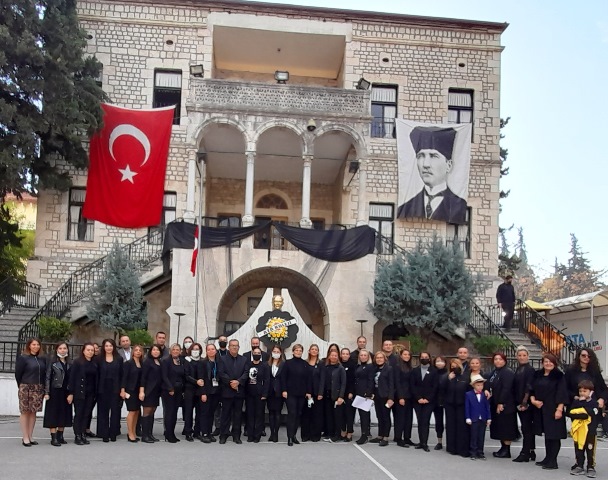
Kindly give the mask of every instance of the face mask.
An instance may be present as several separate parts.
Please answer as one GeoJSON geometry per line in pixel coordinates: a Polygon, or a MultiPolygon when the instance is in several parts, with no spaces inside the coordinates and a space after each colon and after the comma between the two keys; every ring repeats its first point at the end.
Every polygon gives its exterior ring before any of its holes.
{"type": "Polygon", "coordinates": [[[272,358],[275,359],[280,359],[281,355],[280,353],[272,353],[272,358]]]}
{"type": "Polygon", "coordinates": [[[224,341],[220,341],[219,343],[219,347],[223,349],[224,348],[226,348],[227,344],[228,343],[224,341]]]}
{"type": "Polygon", "coordinates": [[[425,359],[420,359],[420,361],[421,365],[425,365],[425,366],[430,364],[430,359],[424,358],[425,359]]]}
{"type": "Polygon", "coordinates": [[[192,346],[192,342],[185,342],[184,344],[184,348],[187,349],[188,349],[192,346]]]}
{"type": "Polygon", "coordinates": [[[57,353],[57,356],[60,358],[66,358],[68,355],[68,353],[62,353],[64,354],[57,353]]]}
{"type": "Polygon", "coordinates": [[[452,371],[457,375],[460,375],[462,373],[462,369],[460,367],[456,367],[455,369],[454,367],[452,371]]]}
{"type": "Polygon", "coordinates": [[[192,350],[191,353],[191,357],[195,359],[196,359],[200,358],[201,352],[198,350],[192,350]]]}
{"type": "Polygon", "coordinates": [[[252,357],[254,361],[258,361],[261,360],[261,354],[253,354],[252,357]]]}
{"type": "Polygon", "coordinates": [[[441,369],[445,367],[445,363],[443,362],[438,362],[435,364],[436,368],[441,369]]]}

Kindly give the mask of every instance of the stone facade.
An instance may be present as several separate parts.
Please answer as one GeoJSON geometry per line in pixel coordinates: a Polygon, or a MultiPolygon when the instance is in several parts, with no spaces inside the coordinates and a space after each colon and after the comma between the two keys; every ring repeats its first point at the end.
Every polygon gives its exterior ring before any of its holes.
{"type": "MultiPolygon", "coordinates": [[[[269,216],[293,223],[322,219],[325,224],[363,224],[368,221],[370,201],[397,205],[398,185],[396,139],[370,137],[370,92],[354,89],[359,79],[397,87],[397,117],[416,121],[446,123],[449,88],[467,89],[473,91],[473,131],[468,203],[472,210],[468,266],[491,284],[497,272],[499,185],[500,38],[504,24],[369,13],[364,15],[340,10],[251,4],[236,1],[196,2],[172,0],[142,2],[93,0],[79,2],[81,23],[90,36],[87,51],[104,63],[102,86],[114,104],[135,108],[151,108],[154,98],[156,70],[182,71],[180,124],[174,125],[165,189],[177,194],[176,216],[192,221],[199,209],[198,200],[201,187],[203,216],[238,215],[245,224],[257,216],[269,216]],[[337,36],[344,38],[334,76],[299,71],[285,85],[276,85],[272,71],[262,71],[266,57],[241,60],[242,66],[218,32],[232,28],[244,32],[261,31],[286,43],[294,31],[304,42],[337,36]],[[270,192],[286,201],[288,209],[272,211],[256,209],[257,201],[270,192]],[[196,151],[209,151],[201,183],[196,172],[196,151]],[[189,77],[189,65],[203,65],[205,78],[189,77]],[[349,162],[359,160],[359,173],[349,174],[349,162]],[[316,131],[307,130],[309,120],[315,120],[316,131]],[[309,185],[305,175],[313,175],[309,185]]],[[[72,272],[105,254],[115,240],[126,244],[145,234],[145,230],[130,231],[95,223],[93,242],[67,240],[68,193],[43,191],[38,201],[36,256],[28,268],[28,279],[42,284],[45,297],[51,296],[72,272]]],[[[205,294],[197,309],[194,305],[195,284],[189,273],[189,252],[173,252],[172,287],[151,303],[167,311],[155,327],[170,328],[173,342],[175,319],[165,316],[180,311],[206,319],[198,322],[198,337],[215,336],[243,302],[243,293],[224,311],[217,306],[224,301],[231,282],[255,268],[280,267],[275,258],[263,266],[263,256],[246,241],[232,259],[233,272],[205,294]]],[[[326,304],[309,320],[322,337],[350,345],[359,330],[353,319],[368,319],[365,331],[371,335],[376,321],[367,310],[366,301],[372,301],[373,260],[340,267],[329,276],[307,277],[325,297],[326,304]],[[365,299],[353,306],[345,299],[353,295],[365,299]]],[[[422,220],[394,220],[394,241],[402,247],[411,249],[419,239],[446,235],[446,223],[422,220]]],[[[302,277],[308,275],[299,252],[273,252],[302,277]]],[[[205,255],[212,264],[201,278],[200,289],[226,261],[224,252],[205,255]]],[[[86,171],[74,171],[74,186],[86,186],[86,171]]],[[[193,325],[185,317],[181,332],[192,333],[193,325]]],[[[490,289],[480,302],[490,301],[493,293],[490,289]]]]}

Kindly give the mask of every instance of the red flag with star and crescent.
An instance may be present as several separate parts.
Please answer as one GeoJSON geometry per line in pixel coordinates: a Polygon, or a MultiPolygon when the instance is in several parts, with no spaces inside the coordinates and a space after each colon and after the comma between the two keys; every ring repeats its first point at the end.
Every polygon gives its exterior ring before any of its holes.
{"type": "Polygon", "coordinates": [[[90,145],[88,179],[83,214],[85,218],[102,222],[108,225],[126,228],[139,228],[160,225],[163,203],[165,176],[174,112],[174,107],[144,110],[135,110],[102,104],[104,127],[91,138],[90,145]]]}

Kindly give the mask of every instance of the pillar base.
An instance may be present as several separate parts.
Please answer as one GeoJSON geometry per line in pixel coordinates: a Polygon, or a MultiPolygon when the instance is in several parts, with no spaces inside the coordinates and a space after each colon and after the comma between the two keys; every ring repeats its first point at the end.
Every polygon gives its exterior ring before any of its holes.
{"type": "Polygon", "coordinates": [[[254,225],[254,221],[255,221],[254,217],[251,215],[244,215],[242,218],[242,226],[244,227],[248,227],[254,225]]]}

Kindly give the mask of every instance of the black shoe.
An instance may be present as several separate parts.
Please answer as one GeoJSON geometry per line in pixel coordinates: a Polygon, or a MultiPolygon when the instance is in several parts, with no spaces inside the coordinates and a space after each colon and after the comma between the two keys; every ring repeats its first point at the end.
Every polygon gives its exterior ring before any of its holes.
{"type": "Polygon", "coordinates": [[[185,437],[186,441],[191,442],[195,441],[194,440],[194,439],[193,435],[186,435],[185,437]]]}
{"type": "Polygon", "coordinates": [[[430,452],[430,450],[428,446],[426,445],[425,444],[422,448],[422,450],[426,452],[430,452]]]}
{"type": "Polygon", "coordinates": [[[219,428],[217,428],[212,432],[212,436],[220,436],[221,433],[219,428]]]}
{"type": "MultiPolygon", "coordinates": [[[[147,435],[143,435],[141,439],[142,443],[146,443],[151,444],[155,443],[155,442],[151,437],[147,435]]],[[[130,438],[129,441],[131,441],[130,438]]]]}
{"type": "Polygon", "coordinates": [[[493,456],[496,458],[511,458],[510,450],[511,449],[507,447],[503,447],[497,452],[493,452],[493,456]]]}
{"type": "Polygon", "coordinates": [[[373,438],[369,440],[369,443],[380,443],[381,439],[377,437],[375,438],[373,438]]]}
{"type": "Polygon", "coordinates": [[[442,450],[443,448],[442,444],[440,443],[438,443],[434,448],[434,450],[442,450]]]}
{"type": "Polygon", "coordinates": [[[252,437],[248,437],[247,439],[247,443],[253,443],[255,439],[252,437]]]}
{"type": "Polygon", "coordinates": [[[30,444],[33,446],[38,445],[38,442],[33,440],[30,440],[30,444]]]}
{"type": "Polygon", "coordinates": [[[86,431],[84,435],[82,436],[86,437],[91,438],[95,438],[98,436],[91,431],[86,431]]]}
{"type": "Polygon", "coordinates": [[[101,440],[105,443],[109,443],[110,440],[109,437],[105,437],[101,440]]]}
{"type": "Polygon", "coordinates": [[[81,438],[83,442],[85,445],[89,445],[90,443],[90,442],[87,438],[86,436],[81,436],[81,438]]]}
{"type": "Polygon", "coordinates": [[[205,435],[201,437],[201,442],[208,444],[209,444],[216,440],[214,438],[209,435],[205,435]]]}
{"type": "Polygon", "coordinates": [[[32,443],[31,442],[27,443],[22,440],[22,445],[25,447],[31,447],[32,445],[32,443]]]}
{"type": "Polygon", "coordinates": [[[536,459],[536,454],[534,450],[532,450],[531,452],[530,450],[529,456],[531,461],[535,461],[536,459]]]}
{"type": "Polygon", "coordinates": [[[523,453],[520,453],[516,458],[512,460],[513,462],[518,463],[528,463],[530,460],[530,456],[523,453]]]}
{"type": "Polygon", "coordinates": [[[136,437],[135,439],[131,439],[130,437],[127,437],[128,442],[133,443],[137,443],[141,440],[140,439],[136,437]]]}
{"type": "Polygon", "coordinates": [[[67,441],[65,441],[64,436],[64,432],[62,431],[57,431],[57,440],[62,444],[67,444],[67,441]]]}
{"type": "Polygon", "coordinates": [[[295,445],[301,444],[300,443],[296,437],[293,437],[292,440],[295,445]]]}
{"type": "Polygon", "coordinates": [[[254,443],[259,443],[261,439],[261,436],[259,437],[254,438],[254,443]]]}
{"type": "Polygon", "coordinates": [[[242,439],[241,441],[240,437],[236,437],[232,439],[235,444],[242,444],[242,439]]]}
{"type": "Polygon", "coordinates": [[[56,446],[61,446],[61,444],[58,439],[56,433],[51,433],[51,445],[56,446]]]}
{"type": "MultiPolygon", "coordinates": [[[[74,443],[77,445],[85,445],[84,440],[83,442],[83,438],[81,435],[77,435],[76,434],[74,443]]],[[[26,446],[30,446],[29,444],[26,446]]],[[[26,445],[25,442],[24,445],[26,445]]]]}
{"type": "Polygon", "coordinates": [[[542,469],[550,470],[554,470],[558,469],[558,464],[556,463],[550,463],[542,466],[542,469]]]}
{"type": "Polygon", "coordinates": [[[421,444],[418,444],[413,448],[418,449],[422,449],[425,447],[421,444]]]}
{"type": "Polygon", "coordinates": [[[368,438],[368,437],[364,435],[360,437],[356,442],[357,445],[363,445],[367,443],[369,439],[368,438]]]}
{"type": "Polygon", "coordinates": [[[480,460],[485,461],[487,460],[485,456],[486,455],[480,454],[482,455],[478,455],[477,458],[480,460]]]}
{"type": "Polygon", "coordinates": [[[193,439],[196,440],[202,441],[203,437],[204,436],[198,433],[193,435],[193,439]]]}
{"type": "Polygon", "coordinates": [[[541,466],[541,467],[546,465],[547,464],[546,460],[541,460],[543,461],[539,461],[535,462],[536,467],[537,466],[541,466]]]}
{"type": "Polygon", "coordinates": [[[177,437],[173,436],[165,436],[165,442],[173,443],[177,443],[180,441],[177,437]]]}
{"type": "Polygon", "coordinates": [[[348,443],[352,441],[352,437],[342,437],[342,441],[346,443],[348,443]]]}
{"type": "Polygon", "coordinates": [[[289,437],[288,440],[287,445],[289,446],[293,446],[294,444],[292,438],[289,437]]]}
{"type": "Polygon", "coordinates": [[[111,442],[116,442],[116,436],[111,436],[110,439],[111,442]]]}
{"type": "Polygon", "coordinates": [[[380,447],[384,447],[389,445],[389,442],[387,440],[381,439],[383,440],[380,440],[378,444],[380,447]]]}

